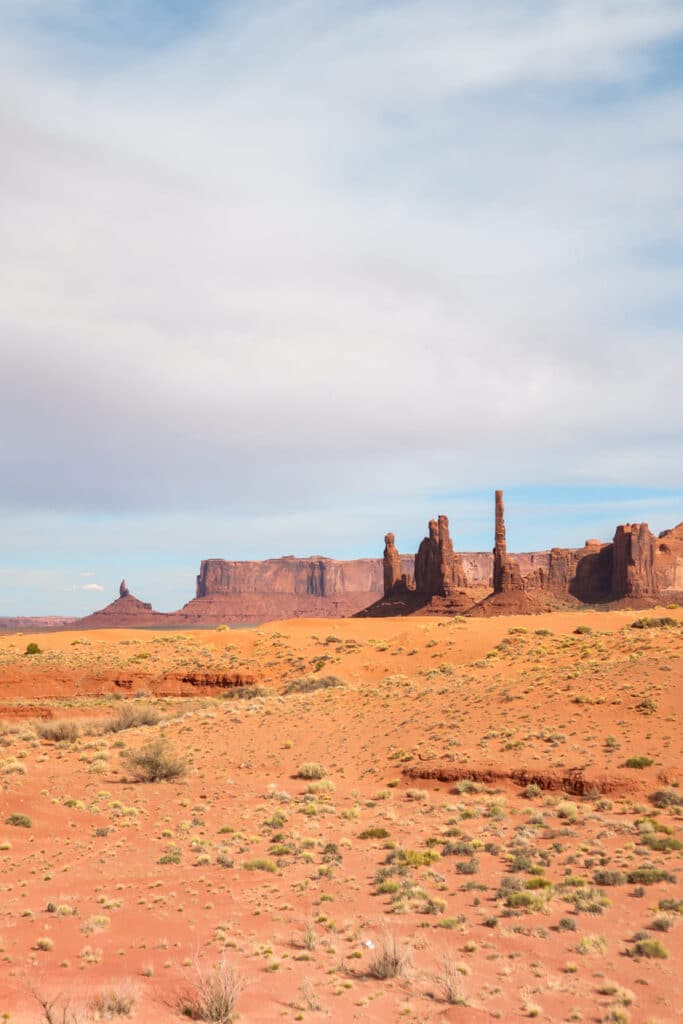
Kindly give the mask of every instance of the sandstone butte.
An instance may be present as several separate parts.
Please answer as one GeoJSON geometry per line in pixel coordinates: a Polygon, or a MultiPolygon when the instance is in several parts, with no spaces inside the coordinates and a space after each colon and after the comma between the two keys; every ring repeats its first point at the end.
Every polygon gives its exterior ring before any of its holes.
{"type": "Polygon", "coordinates": [[[374,617],[416,614],[462,614],[476,616],[535,613],[584,605],[609,608],[621,605],[644,608],[658,603],[683,601],[683,523],[655,537],[646,523],[618,525],[611,542],[590,539],[579,549],[554,547],[550,550],[508,554],[502,490],[495,492],[494,545],[492,552],[456,552],[447,515],[440,515],[428,523],[428,533],[415,554],[399,554],[394,533],[386,533],[383,558],[337,560],[321,556],[276,558],[258,561],[231,561],[215,558],[203,560],[196,581],[196,596],[176,612],[160,613],[133,595],[123,579],[116,601],[84,618],[0,619],[0,633],[17,629],[84,628],[185,627],[222,624],[245,625],[292,618],[341,618],[356,615],[374,617]]]}

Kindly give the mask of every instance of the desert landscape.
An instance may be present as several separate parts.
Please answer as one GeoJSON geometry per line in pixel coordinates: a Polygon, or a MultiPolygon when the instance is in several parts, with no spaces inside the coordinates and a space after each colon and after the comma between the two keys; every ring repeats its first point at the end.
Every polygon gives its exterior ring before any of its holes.
{"type": "Polygon", "coordinates": [[[511,1024],[683,1024],[683,0],[35,0],[0,0],[0,913],[0,1024],[511,1024]]]}
{"type": "Polygon", "coordinates": [[[647,610],[571,611],[528,616],[296,619],[250,629],[65,631],[0,637],[2,848],[0,1013],[11,1022],[112,1020],[231,1020],[436,1021],[518,1020],[671,1022],[681,1017],[683,799],[681,791],[683,613],[679,607],[647,610]],[[201,1002],[218,991],[231,1000],[217,1016],[201,1002]]]}

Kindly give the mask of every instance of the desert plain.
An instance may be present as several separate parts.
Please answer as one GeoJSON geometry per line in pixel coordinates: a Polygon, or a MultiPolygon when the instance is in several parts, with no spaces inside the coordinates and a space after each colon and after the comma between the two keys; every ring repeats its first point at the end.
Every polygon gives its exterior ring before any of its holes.
{"type": "Polygon", "coordinates": [[[682,745],[683,608],[655,608],[647,611],[570,611],[529,616],[292,620],[247,629],[74,631],[0,636],[0,1021],[63,1024],[111,1019],[158,1023],[202,1018],[200,998],[217,980],[235,986],[235,1018],[242,1021],[445,1022],[538,1020],[664,1024],[682,1019],[683,790],[680,786],[682,745]],[[156,759],[171,777],[149,780],[144,770],[156,759]]]}

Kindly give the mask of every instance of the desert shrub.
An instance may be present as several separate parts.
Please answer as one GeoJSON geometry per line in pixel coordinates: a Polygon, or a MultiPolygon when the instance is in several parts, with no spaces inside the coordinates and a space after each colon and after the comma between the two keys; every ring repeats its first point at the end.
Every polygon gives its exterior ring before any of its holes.
{"type": "Polygon", "coordinates": [[[323,676],[313,675],[308,675],[290,681],[284,691],[285,694],[304,693],[312,692],[321,689],[325,689],[339,687],[345,685],[342,679],[332,675],[323,676]]]}
{"type": "Polygon", "coordinates": [[[652,867],[641,867],[629,872],[627,878],[629,884],[647,885],[654,884],[664,881],[675,882],[675,877],[670,873],[663,869],[652,867]]]}
{"type": "Polygon", "coordinates": [[[580,625],[574,629],[574,633],[578,635],[588,635],[592,634],[593,630],[590,626],[584,625],[580,625]]]}
{"type": "Polygon", "coordinates": [[[665,617],[642,617],[636,620],[631,624],[631,628],[637,629],[660,628],[674,627],[678,625],[678,621],[674,617],[667,616],[665,617]]]}
{"type": "Polygon", "coordinates": [[[558,931],[576,931],[577,926],[575,920],[571,918],[561,918],[558,923],[558,931]]]}
{"type": "Polygon", "coordinates": [[[626,760],[625,765],[627,768],[642,769],[648,767],[653,764],[653,759],[646,755],[636,755],[638,756],[633,756],[626,760]]]}
{"type": "Polygon", "coordinates": [[[648,958],[663,959],[668,958],[668,952],[662,943],[658,939],[645,938],[636,940],[629,954],[636,957],[640,956],[648,958]]]}
{"type": "Polygon", "coordinates": [[[42,653],[41,649],[38,644],[34,642],[30,642],[27,646],[24,652],[25,656],[37,655],[42,653]]]}
{"type": "Polygon", "coordinates": [[[54,948],[54,943],[52,939],[46,936],[43,936],[38,938],[35,944],[34,949],[45,952],[50,951],[54,948]]]}
{"type": "Polygon", "coordinates": [[[626,876],[620,871],[599,870],[594,873],[594,880],[595,884],[605,886],[618,886],[626,883],[626,876]]]}
{"type": "Polygon", "coordinates": [[[137,705],[130,703],[125,703],[115,717],[105,722],[103,726],[103,733],[117,733],[125,730],[142,726],[152,726],[158,724],[161,719],[160,713],[150,705],[137,705]]]}
{"type": "Polygon", "coordinates": [[[137,1002],[137,995],[132,986],[127,983],[118,988],[110,988],[90,999],[89,1007],[98,1020],[110,1020],[116,1017],[130,1017],[137,1002]]]}
{"type": "Polygon", "coordinates": [[[37,735],[42,739],[54,742],[74,742],[80,735],[80,727],[78,723],[70,720],[60,720],[52,722],[38,722],[35,727],[37,735]]]}
{"type": "Polygon", "coordinates": [[[220,694],[223,699],[239,700],[250,700],[267,696],[269,691],[264,687],[256,685],[235,686],[220,694]]]}
{"type": "Polygon", "coordinates": [[[381,839],[388,838],[389,833],[385,828],[374,826],[375,827],[370,827],[362,831],[359,835],[359,839],[381,839]]]}
{"type": "Polygon", "coordinates": [[[650,833],[645,833],[639,840],[641,844],[646,846],[655,851],[662,852],[666,852],[677,851],[683,849],[683,842],[672,836],[660,836],[650,833]]]}
{"type": "Polygon", "coordinates": [[[401,944],[395,934],[383,931],[380,937],[376,953],[368,966],[368,972],[370,976],[380,980],[386,980],[392,978],[401,977],[405,974],[411,963],[411,954],[409,949],[401,944]]]}
{"type": "Polygon", "coordinates": [[[23,814],[14,813],[8,816],[5,820],[5,824],[17,827],[30,828],[32,827],[32,822],[30,818],[23,814]]]}
{"type": "Polygon", "coordinates": [[[231,1024],[236,1018],[238,1000],[244,988],[244,981],[237,968],[222,960],[209,971],[205,971],[197,964],[196,969],[196,979],[180,997],[177,1005],[180,1013],[190,1020],[212,1022],[216,1024],[231,1024]]]}
{"type": "Polygon", "coordinates": [[[527,799],[532,799],[539,796],[542,791],[540,787],[535,783],[529,783],[522,792],[522,796],[527,799]]]}
{"type": "Polygon", "coordinates": [[[256,870],[260,870],[272,873],[276,872],[277,866],[273,861],[266,858],[257,858],[245,862],[243,866],[246,870],[252,871],[256,870]]]}
{"type": "Polygon", "coordinates": [[[671,807],[679,807],[683,806],[683,796],[671,789],[657,791],[650,796],[651,801],[657,808],[664,809],[671,807]]]}
{"type": "Polygon", "coordinates": [[[297,777],[308,780],[315,780],[322,779],[326,773],[326,769],[320,764],[316,762],[308,762],[301,765],[297,772],[297,777]]]}
{"type": "Polygon", "coordinates": [[[154,782],[172,780],[182,777],[187,769],[186,763],[176,754],[164,739],[160,738],[136,751],[127,751],[124,756],[124,761],[126,768],[138,782],[154,782]]]}

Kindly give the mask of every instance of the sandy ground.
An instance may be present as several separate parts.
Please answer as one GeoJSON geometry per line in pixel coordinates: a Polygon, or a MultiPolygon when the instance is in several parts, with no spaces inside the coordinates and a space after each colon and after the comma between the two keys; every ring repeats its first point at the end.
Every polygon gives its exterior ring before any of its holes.
{"type": "Polygon", "coordinates": [[[683,610],[575,612],[491,619],[290,620],[254,629],[186,632],[106,631],[0,637],[0,1021],[47,1022],[35,994],[73,1012],[63,1024],[109,1018],[92,1007],[108,991],[131,996],[131,1021],[179,1021],[184,994],[221,959],[236,969],[246,985],[237,1003],[241,1021],[452,1021],[517,1020],[670,1022],[683,1018],[681,979],[683,794],[681,790],[683,610]],[[134,782],[125,755],[160,737],[186,767],[182,778],[152,783],[134,782]],[[112,733],[105,724],[121,712],[152,708],[161,721],[112,733]],[[385,942],[396,943],[405,960],[396,977],[376,978],[377,958],[385,942]],[[65,720],[79,724],[80,734],[56,743],[44,730],[65,720]],[[630,624],[642,615],[673,617],[675,625],[635,630],[630,624]],[[299,692],[301,678],[315,679],[315,689],[299,692]],[[24,655],[32,641],[42,653],[24,655]]]}

